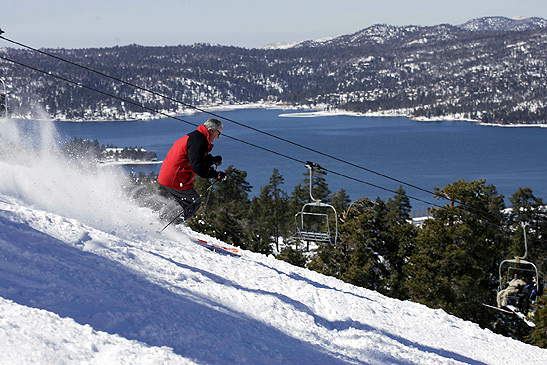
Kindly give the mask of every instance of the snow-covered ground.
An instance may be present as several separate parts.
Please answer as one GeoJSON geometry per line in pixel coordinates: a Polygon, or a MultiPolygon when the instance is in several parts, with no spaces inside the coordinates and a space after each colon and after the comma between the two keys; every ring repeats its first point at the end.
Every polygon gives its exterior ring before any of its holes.
{"type": "Polygon", "coordinates": [[[185,228],[169,228],[162,234],[156,233],[162,226],[151,211],[137,206],[123,197],[123,179],[112,169],[90,169],[88,165],[74,165],[55,154],[55,132],[50,123],[44,122],[39,138],[24,135],[12,121],[0,120],[0,364],[232,364],[236,363],[267,364],[547,364],[547,351],[493,333],[474,324],[418,304],[396,300],[277,260],[273,257],[243,251],[243,257],[221,256],[193,243],[189,237],[204,237],[185,228]]]}

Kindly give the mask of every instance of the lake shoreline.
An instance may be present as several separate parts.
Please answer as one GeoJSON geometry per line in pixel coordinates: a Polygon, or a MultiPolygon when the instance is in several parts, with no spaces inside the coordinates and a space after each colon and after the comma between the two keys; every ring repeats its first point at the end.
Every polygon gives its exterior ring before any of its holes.
{"type": "MultiPolygon", "coordinates": [[[[218,112],[239,110],[246,109],[268,109],[273,110],[277,109],[289,111],[302,111],[298,113],[283,113],[278,116],[283,117],[314,117],[337,116],[374,117],[402,117],[421,122],[441,122],[452,121],[473,123],[484,126],[514,128],[547,128],[547,124],[511,124],[483,123],[477,120],[462,117],[461,115],[453,115],[429,118],[423,117],[415,117],[400,110],[390,110],[374,112],[353,112],[339,109],[327,110],[328,105],[324,104],[313,106],[291,105],[280,103],[262,103],[237,104],[228,104],[209,106],[196,107],[196,109],[189,109],[182,113],[166,113],[172,118],[176,118],[203,113],[217,114],[218,112]]],[[[89,123],[90,122],[139,122],[170,118],[167,116],[155,116],[148,112],[136,113],[133,118],[116,120],[64,120],[54,119],[53,122],[89,123]]]]}
{"type": "MultiPolygon", "coordinates": [[[[321,108],[302,108],[260,105],[256,108],[250,108],[246,105],[237,108],[217,106],[214,111],[226,118],[226,135],[234,138],[222,138],[212,153],[222,155],[224,163],[247,173],[246,179],[252,189],[248,193],[256,197],[268,183],[275,167],[284,178],[284,185],[288,193],[303,180],[302,174],[307,172],[303,162],[312,161],[334,172],[353,177],[356,181],[331,172],[328,177],[329,189],[334,192],[343,189],[354,200],[366,197],[391,198],[401,184],[340,161],[342,160],[431,191],[436,187],[441,188],[458,180],[471,181],[485,179],[505,196],[511,196],[521,187],[530,187],[538,197],[547,196],[544,183],[547,172],[545,161],[537,157],[545,154],[545,129],[518,128],[514,129],[481,127],[477,122],[419,122],[409,118],[384,115],[380,117],[364,116],[338,111],[327,111],[321,108]],[[229,120],[238,121],[268,134],[257,133],[242,125],[232,124],[229,120]],[[270,134],[298,144],[294,145],[272,138],[270,134]],[[307,146],[322,153],[316,153],[300,146],[307,146]],[[379,189],[373,185],[388,189],[379,189]]],[[[121,122],[103,123],[57,123],[58,133],[66,139],[78,138],[98,140],[100,144],[119,146],[137,146],[156,153],[159,161],[166,156],[174,141],[188,133],[191,127],[169,117],[148,123],[121,122]]],[[[413,198],[412,206],[415,210],[434,200],[430,195],[405,187],[413,198]]],[[[160,164],[138,165],[131,164],[131,171],[148,173],[152,171],[158,172],[160,164]]],[[[208,116],[201,113],[182,118],[194,125],[202,124],[208,116]]]]}

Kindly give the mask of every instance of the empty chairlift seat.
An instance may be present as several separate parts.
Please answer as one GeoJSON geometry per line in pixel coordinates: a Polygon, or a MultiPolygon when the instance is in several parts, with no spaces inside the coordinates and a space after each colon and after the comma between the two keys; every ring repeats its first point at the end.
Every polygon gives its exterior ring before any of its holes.
{"type": "Polygon", "coordinates": [[[295,220],[296,226],[299,236],[303,241],[326,242],[336,243],[338,237],[337,220],[338,219],[336,210],[332,205],[321,202],[319,199],[315,199],[312,194],[313,174],[314,169],[322,168],[318,164],[309,162],[305,165],[309,170],[310,181],[309,185],[310,189],[309,193],[311,202],[304,204],[300,212],[295,213],[295,220]],[[331,222],[334,222],[334,226],[331,230],[331,222]]]}

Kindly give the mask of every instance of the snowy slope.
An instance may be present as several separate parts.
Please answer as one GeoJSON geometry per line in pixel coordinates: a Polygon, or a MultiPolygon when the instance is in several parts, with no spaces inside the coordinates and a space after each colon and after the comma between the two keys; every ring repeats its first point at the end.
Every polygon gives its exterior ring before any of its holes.
{"type": "Polygon", "coordinates": [[[192,243],[189,236],[201,236],[186,229],[168,229],[162,236],[155,231],[162,226],[150,212],[124,199],[121,190],[123,179],[110,171],[73,166],[55,153],[55,132],[49,123],[41,124],[30,139],[10,121],[0,121],[2,147],[0,166],[0,364],[73,363],[111,364],[184,364],[188,363],[313,364],[361,363],[370,364],[547,364],[547,351],[480,329],[477,325],[415,303],[398,301],[268,257],[245,251],[242,258],[219,255],[192,243]]]}

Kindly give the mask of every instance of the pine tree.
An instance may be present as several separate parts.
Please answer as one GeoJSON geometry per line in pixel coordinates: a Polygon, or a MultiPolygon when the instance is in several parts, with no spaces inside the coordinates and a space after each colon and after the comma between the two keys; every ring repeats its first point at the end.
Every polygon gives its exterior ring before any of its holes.
{"type": "Polygon", "coordinates": [[[547,348],[547,295],[545,295],[537,301],[537,308],[535,312],[534,319],[536,326],[532,330],[529,336],[525,339],[531,344],[543,348],[547,348]]]}
{"type": "Polygon", "coordinates": [[[484,180],[468,182],[460,180],[440,190],[436,188],[436,196],[449,198],[451,203],[433,211],[433,219],[427,220],[415,239],[415,248],[404,271],[409,277],[408,284],[409,294],[411,299],[434,308],[441,308],[454,315],[485,325],[489,324],[493,316],[492,311],[486,311],[482,304],[495,301],[497,282],[496,275],[504,246],[507,245],[507,236],[503,228],[503,221],[501,212],[504,207],[503,197],[499,196],[492,185],[486,185],[484,180]]]}
{"type": "Polygon", "coordinates": [[[274,208],[271,217],[271,224],[273,231],[273,237],[275,237],[276,248],[279,252],[279,239],[283,237],[287,237],[289,230],[288,226],[291,221],[291,215],[289,211],[289,200],[287,194],[280,188],[284,183],[284,179],[282,175],[280,175],[278,169],[275,168],[272,175],[269,180],[270,184],[268,185],[270,193],[272,207],[274,208]]]}
{"type": "Polygon", "coordinates": [[[355,202],[343,215],[341,229],[341,247],[344,251],[339,255],[346,259],[346,271],[343,270],[342,279],[357,285],[373,289],[385,294],[402,299],[407,299],[407,294],[403,269],[412,248],[416,230],[409,221],[411,208],[409,200],[404,190],[400,187],[395,197],[386,203],[378,197],[375,202],[365,199],[355,202]]]}
{"type": "Polygon", "coordinates": [[[316,271],[325,275],[339,278],[342,272],[340,262],[341,262],[340,255],[340,251],[335,247],[333,243],[329,242],[324,242],[320,244],[315,252],[315,254],[308,263],[307,266],[308,269],[316,271]]]}
{"type": "Polygon", "coordinates": [[[406,194],[405,190],[400,186],[396,192],[397,193],[394,198],[389,198],[387,203],[388,211],[388,219],[395,222],[400,223],[405,222],[410,219],[411,207],[410,200],[406,194]]]}
{"type": "Polygon", "coordinates": [[[279,173],[275,168],[270,179],[270,184],[265,186],[261,190],[261,194],[252,200],[249,213],[250,217],[250,225],[252,232],[253,241],[252,250],[257,252],[266,253],[271,253],[271,245],[275,243],[277,252],[279,252],[279,239],[287,236],[289,220],[288,199],[286,194],[280,188],[283,183],[283,178],[279,173]]]}
{"type": "Polygon", "coordinates": [[[545,271],[546,268],[547,246],[544,241],[547,236],[547,215],[543,208],[544,203],[542,198],[535,197],[530,188],[521,188],[509,198],[511,204],[511,220],[514,225],[513,244],[508,255],[517,256],[522,256],[524,253],[524,234],[522,224],[527,224],[526,236],[528,247],[528,255],[527,260],[532,262],[537,265],[540,271],[545,271]]]}
{"type": "Polygon", "coordinates": [[[385,293],[385,284],[388,274],[385,259],[385,246],[387,235],[387,208],[385,202],[379,198],[374,202],[364,199],[352,207],[355,210],[346,215],[344,224],[342,230],[343,235],[342,239],[346,244],[350,253],[349,263],[346,272],[343,273],[342,279],[355,285],[361,286],[380,291],[385,293]]]}
{"type": "Polygon", "coordinates": [[[301,267],[306,267],[307,259],[303,252],[297,248],[295,249],[290,246],[286,246],[281,250],[280,254],[276,256],[277,259],[285,261],[293,265],[301,267]]]}
{"type": "Polygon", "coordinates": [[[225,170],[227,177],[226,181],[218,183],[205,194],[204,193],[207,188],[211,183],[206,179],[196,179],[195,184],[196,191],[200,192],[205,195],[202,198],[202,210],[196,217],[189,222],[189,226],[193,229],[199,232],[206,233],[212,236],[234,245],[245,248],[249,243],[250,239],[247,233],[248,222],[247,219],[247,213],[250,202],[248,197],[248,193],[251,189],[250,185],[246,180],[247,173],[230,166],[225,170]]]}
{"type": "Polygon", "coordinates": [[[406,277],[404,274],[404,267],[414,247],[414,239],[417,234],[416,227],[409,222],[411,209],[410,200],[401,186],[397,191],[398,194],[392,199],[388,199],[387,206],[387,227],[388,239],[386,239],[386,258],[388,266],[387,272],[389,276],[386,281],[386,295],[400,299],[408,299],[408,291],[405,286],[406,282],[406,277]]]}
{"type": "Polygon", "coordinates": [[[350,205],[351,201],[350,197],[346,193],[345,189],[341,189],[331,195],[329,200],[331,205],[333,205],[337,212],[341,212],[347,209],[350,205]]]}
{"type": "Polygon", "coordinates": [[[274,243],[274,239],[272,235],[272,230],[269,225],[268,218],[271,217],[271,200],[269,196],[269,190],[267,187],[263,187],[259,196],[253,198],[250,205],[249,214],[249,226],[251,238],[249,249],[254,252],[258,252],[268,254],[272,253],[272,244],[274,243]]]}
{"type": "MultiPolygon", "coordinates": [[[[511,203],[512,241],[511,247],[506,257],[520,257],[524,255],[525,251],[524,237],[526,234],[527,250],[527,256],[525,260],[531,262],[536,265],[540,273],[539,282],[541,288],[544,284],[544,279],[540,274],[545,271],[547,252],[547,248],[545,244],[545,238],[547,235],[547,222],[545,212],[543,206],[543,199],[535,197],[530,188],[521,188],[509,198],[511,203]]],[[[547,311],[545,306],[547,302],[545,296],[537,301],[534,305],[534,320],[536,326],[527,337],[527,340],[536,345],[542,347],[547,347],[547,333],[545,329],[547,325],[547,311]]],[[[512,266],[519,267],[525,270],[533,269],[530,264],[513,264],[512,266]]],[[[536,274],[532,272],[528,275],[524,275],[524,280],[528,283],[532,283],[531,278],[536,274]]],[[[515,332],[515,328],[508,328],[512,333],[515,332]]],[[[523,336],[518,333],[519,336],[513,336],[520,339],[523,336]]],[[[538,289],[542,292],[542,288],[538,289]]]]}

